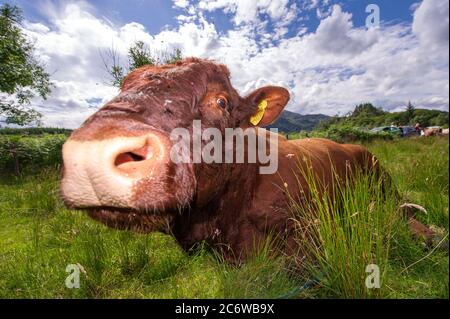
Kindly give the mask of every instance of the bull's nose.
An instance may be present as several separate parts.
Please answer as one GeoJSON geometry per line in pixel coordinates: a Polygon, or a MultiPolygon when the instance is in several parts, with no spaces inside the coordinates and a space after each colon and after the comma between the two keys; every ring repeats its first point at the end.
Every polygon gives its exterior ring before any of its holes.
{"type": "Polygon", "coordinates": [[[61,185],[62,193],[66,203],[70,206],[75,207],[111,206],[118,207],[133,207],[132,203],[133,187],[137,182],[143,179],[157,179],[158,172],[162,172],[167,161],[166,154],[167,143],[164,137],[154,134],[147,134],[142,136],[132,137],[116,137],[104,140],[82,141],[69,139],[63,146],[64,173],[61,185]]]}

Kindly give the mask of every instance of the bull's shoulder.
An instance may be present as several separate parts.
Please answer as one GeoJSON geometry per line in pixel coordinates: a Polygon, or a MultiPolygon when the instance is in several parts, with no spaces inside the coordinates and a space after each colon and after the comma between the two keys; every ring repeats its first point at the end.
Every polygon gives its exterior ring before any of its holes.
{"type": "Polygon", "coordinates": [[[277,132],[265,129],[266,128],[255,127],[254,130],[258,136],[263,136],[268,139],[271,138],[269,137],[275,138],[279,141],[277,142],[284,142],[288,141],[285,136],[282,135],[277,132]]]}
{"type": "Polygon", "coordinates": [[[342,144],[341,147],[345,149],[348,152],[355,156],[367,155],[371,155],[370,151],[365,147],[361,145],[357,144],[342,144]]]}
{"type": "Polygon", "coordinates": [[[305,138],[303,139],[289,140],[284,143],[286,146],[285,148],[303,155],[312,154],[316,156],[328,156],[330,153],[346,151],[342,146],[342,145],[327,139],[321,138],[305,138]]]}
{"type": "Polygon", "coordinates": [[[335,165],[339,165],[341,163],[352,163],[357,165],[366,167],[367,165],[372,166],[378,162],[376,158],[365,146],[354,144],[340,144],[330,140],[322,138],[304,138],[306,139],[290,140],[285,142],[285,148],[281,147],[280,150],[281,155],[283,156],[285,152],[289,152],[301,157],[308,157],[315,161],[321,161],[327,166],[332,163],[335,165]]]}
{"type": "Polygon", "coordinates": [[[366,154],[370,154],[367,148],[361,145],[355,144],[340,144],[331,140],[323,138],[303,138],[305,139],[290,140],[285,142],[300,150],[306,150],[314,152],[339,153],[345,153],[351,155],[357,156],[366,154]]]}
{"type": "Polygon", "coordinates": [[[375,162],[377,161],[375,155],[374,155],[365,147],[361,145],[353,144],[343,144],[342,147],[355,158],[358,162],[363,163],[371,162],[375,162]]]}

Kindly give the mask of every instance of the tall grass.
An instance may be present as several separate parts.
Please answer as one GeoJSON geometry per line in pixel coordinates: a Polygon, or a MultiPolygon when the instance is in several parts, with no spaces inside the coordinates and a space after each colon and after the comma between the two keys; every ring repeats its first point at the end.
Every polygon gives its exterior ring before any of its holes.
{"type": "Polygon", "coordinates": [[[350,187],[337,186],[336,197],[330,196],[331,192],[323,192],[323,187],[308,169],[299,169],[298,187],[302,188],[301,181],[306,181],[310,192],[310,199],[299,201],[291,195],[290,206],[293,218],[297,226],[298,243],[303,249],[300,256],[309,256],[302,264],[305,269],[303,275],[308,279],[320,278],[319,285],[309,291],[309,296],[317,297],[360,298],[448,298],[448,281],[449,267],[448,250],[434,249],[427,248],[424,243],[413,239],[406,221],[397,207],[405,201],[423,205],[429,213],[415,216],[427,225],[439,225],[444,236],[448,236],[448,140],[439,137],[429,139],[407,139],[389,143],[378,141],[366,145],[379,159],[382,165],[392,177],[393,187],[382,188],[379,177],[372,174],[366,175],[358,174],[350,187]],[[370,289],[366,287],[366,266],[373,263],[379,267],[381,284],[380,289],[370,289]],[[394,190],[400,192],[400,200],[394,190]]]}
{"type": "Polygon", "coordinates": [[[448,210],[449,204],[448,200],[449,190],[449,146],[447,137],[436,137],[432,138],[414,138],[398,140],[395,144],[385,143],[378,141],[366,145],[378,158],[384,167],[388,170],[392,177],[395,184],[400,191],[402,196],[405,201],[413,202],[426,208],[428,214],[420,214],[416,217],[427,224],[435,224],[448,229],[449,219],[449,214],[448,210]]]}
{"type": "MultiPolygon", "coordinates": [[[[290,210],[292,214],[292,219],[296,226],[297,242],[300,249],[299,256],[306,256],[302,264],[308,274],[320,279],[321,293],[328,296],[348,298],[359,298],[382,297],[384,291],[380,289],[369,289],[365,284],[367,275],[366,267],[373,264],[377,265],[381,271],[380,280],[384,280],[388,263],[390,241],[393,235],[393,227],[398,220],[396,193],[390,188],[385,189],[384,185],[386,181],[374,172],[366,174],[357,169],[352,177],[347,177],[346,183],[334,183],[334,189],[326,188],[309,168],[310,164],[308,159],[304,159],[306,163],[299,163],[298,183],[295,187],[301,190],[299,196],[289,193],[290,210]]],[[[339,177],[333,169],[334,180],[338,181],[339,177]]]]}

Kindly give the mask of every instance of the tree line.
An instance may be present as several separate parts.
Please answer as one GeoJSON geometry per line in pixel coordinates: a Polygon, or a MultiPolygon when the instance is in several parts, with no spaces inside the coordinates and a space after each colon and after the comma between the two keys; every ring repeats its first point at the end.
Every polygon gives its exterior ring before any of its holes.
{"type": "Polygon", "coordinates": [[[370,103],[365,103],[357,105],[353,111],[343,116],[335,116],[320,122],[316,128],[318,130],[326,130],[333,126],[345,126],[361,128],[371,128],[381,126],[387,126],[391,125],[396,126],[413,126],[418,122],[422,127],[435,126],[448,126],[449,118],[449,113],[444,111],[423,109],[415,108],[411,102],[408,102],[403,112],[388,112],[379,107],[377,107],[370,103]]]}

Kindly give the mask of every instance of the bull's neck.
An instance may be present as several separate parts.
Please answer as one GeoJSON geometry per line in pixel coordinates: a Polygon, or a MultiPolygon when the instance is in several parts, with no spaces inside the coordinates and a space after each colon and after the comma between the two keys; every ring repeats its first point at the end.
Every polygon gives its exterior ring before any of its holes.
{"type": "Polygon", "coordinates": [[[172,225],[172,233],[184,249],[188,249],[197,242],[204,240],[212,244],[231,244],[228,240],[230,232],[237,233],[240,224],[245,218],[245,214],[252,202],[255,189],[258,179],[258,165],[245,163],[243,164],[227,164],[231,166],[226,167],[229,171],[228,178],[223,181],[222,191],[209,200],[206,204],[202,205],[194,204],[188,209],[181,214],[176,216],[172,225]]]}

